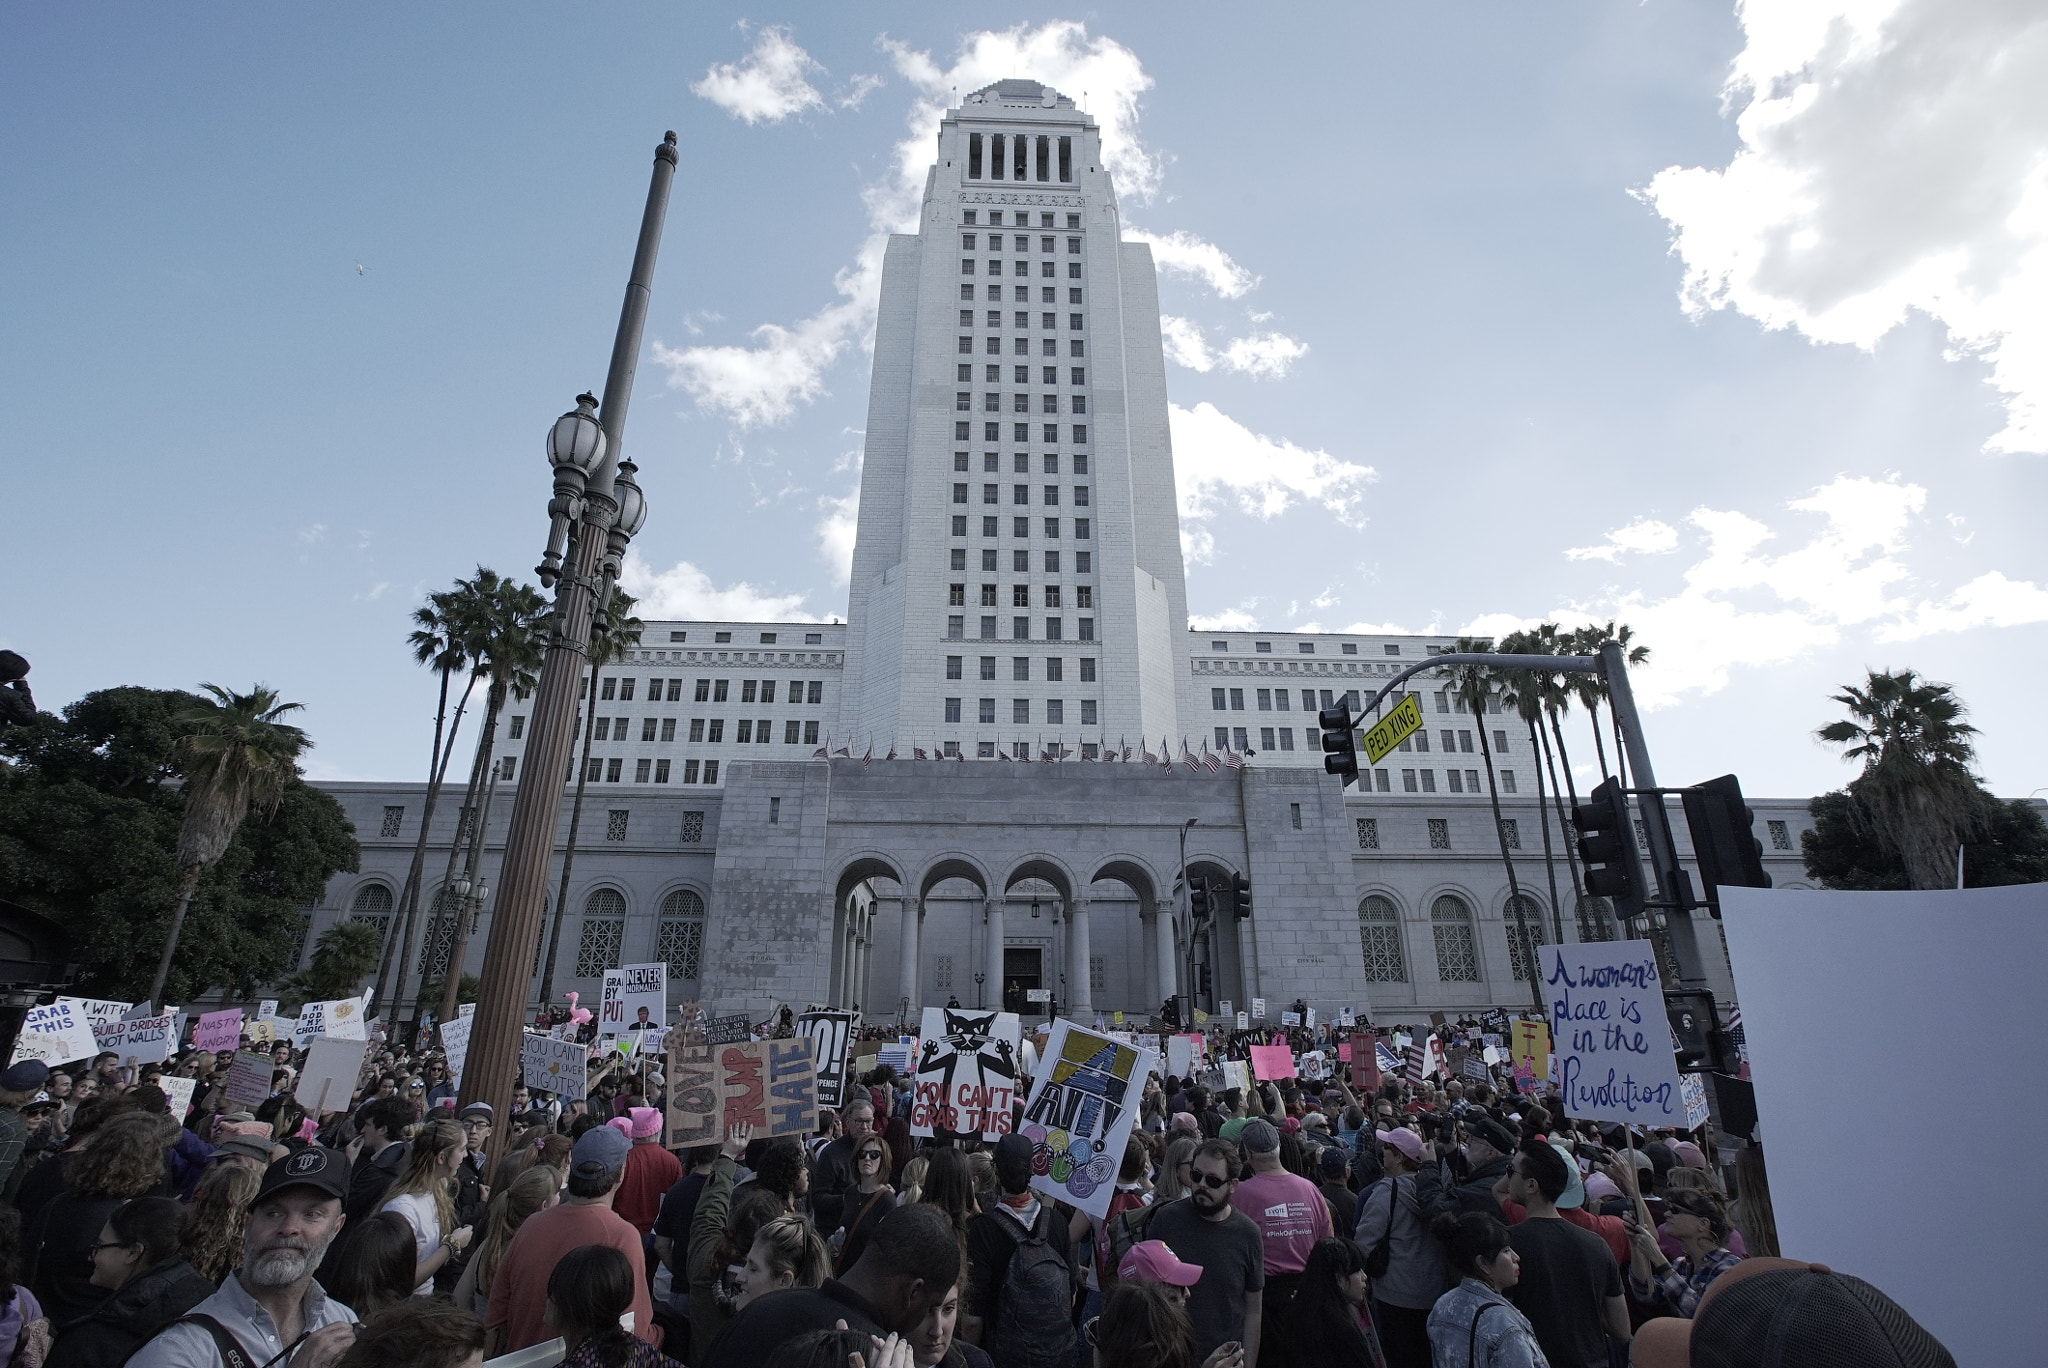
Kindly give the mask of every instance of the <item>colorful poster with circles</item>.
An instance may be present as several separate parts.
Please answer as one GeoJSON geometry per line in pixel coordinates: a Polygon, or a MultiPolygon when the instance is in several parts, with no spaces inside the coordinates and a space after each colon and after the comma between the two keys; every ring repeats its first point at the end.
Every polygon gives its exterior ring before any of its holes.
{"type": "Polygon", "coordinates": [[[1060,1019],[1050,1035],[1026,1109],[1022,1133],[1034,1144],[1032,1188],[1043,1196],[1068,1202],[1099,1220],[1105,1219],[1126,1143],[1137,1115],[1142,1083],[1158,1063],[1156,1054],[1060,1019]]]}

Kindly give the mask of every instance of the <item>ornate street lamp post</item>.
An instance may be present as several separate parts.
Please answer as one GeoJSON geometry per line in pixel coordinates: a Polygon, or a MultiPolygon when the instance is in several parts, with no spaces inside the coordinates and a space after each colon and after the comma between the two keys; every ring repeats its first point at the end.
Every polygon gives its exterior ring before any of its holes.
{"type": "MultiPolygon", "coordinates": [[[[652,178],[601,405],[587,393],[551,427],[546,446],[554,474],[550,535],[538,577],[555,592],[551,634],[532,703],[523,781],[518,784],[499,873],[499,885],[461,1090],[461,1103],[487,1101],[502,1120],[508,1116],[511,1093],[520,1076],[523,1026],[567,766],[570,762],[581,682],[594,619],[608,599],[626,548],[645,520],[646,508],[631,462],[621,459],[622,441],[649,294],[677,153],[677,136],[671,131],[656,150],[652,178]]],[[[501,1151],[511,1126],[495,1126],[492,1163],[501,1151]]]]}

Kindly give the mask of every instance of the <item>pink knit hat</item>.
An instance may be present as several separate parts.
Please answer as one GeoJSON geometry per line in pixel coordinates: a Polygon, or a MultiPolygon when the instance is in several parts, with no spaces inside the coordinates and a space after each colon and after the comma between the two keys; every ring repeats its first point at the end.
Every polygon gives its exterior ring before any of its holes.
{"type": "Polygon", "coordinates": [[[659,1136],[662,1126],[662,1116],[660,1110],[652,1107],[636,1107],[629,1109],[630,1124],[628,1131],[630,1138],[637,1140],[649,1139],[659,1136]]]}

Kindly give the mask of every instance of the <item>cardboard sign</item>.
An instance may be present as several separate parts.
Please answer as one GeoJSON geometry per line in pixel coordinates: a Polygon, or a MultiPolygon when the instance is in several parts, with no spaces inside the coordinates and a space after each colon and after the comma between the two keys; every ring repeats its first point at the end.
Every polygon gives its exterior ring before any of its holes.
{"type": "Polygon", "coordinates": [[[796,1021],[796,1034],[810,1037],[814,1042],[813,1053],[817,1074],[817,1100],[820,1107],[837,1109],[844,1104],[849,1077],[848,1053],[859,1020],[856,1013],[838,1011],[814,1011],[801,1014],[796,1021]]]}
{"type": "Polygon", "coordinates": [[[1696,1129],[1707,1124],[1710,1118],[1710,1111],[1703,1076],[1698,1073],[1680,1074],[1680,1096],[1685,1111],[1687,1129],[1696,1129]]]}
{"type": "Polygon", "coordinates": [[[168,1101],[168,1114],[182,1124],[191,1111],[198,1080],[190,1077],[163,1075],[158,1080],[158,1085],[165,1091],[168,1101]]]}
{"type": "Polygon", "coordinates": [[[278,1038],[275,1018],[270,1019],[261,1019],[248,1023],[246,1034],[252,1044],[261,1043],[275,1043],[278,1038]]]}
{"type": "Polygon", "coordinates": [[[102,1023],[118,1022],[139,1004],[110,1000],[60,996],[57,1001],[71,1004],[74,1010],[81,1013],[88,1022],[96,1027],[102,1023]]]}
{"type": "Polygon", "coordinates": [[[92,1028],[84,1014],[68,1001],[60,1000],[51,1004],[29,1008],[22,1023],[11,1062],[37,1058],[52,1066],[70,1061],[93,1058],[99,1048],[92,1028]]]}
{"type": "Polygon", "coordinates": [[[810,1134],[817,1126],[816,1075],[812,1037],[800,1035],[789,1039],[721,1044],[673,1039],[668,1052],[670,1147],[717,1143],[730,1125],[752,1124],[756,1138],[810,1134]]]}
{"type": "Polygon", "coordinates": [[[474,1017],[460,1015],[455,1021],[442,1023],[438,1028],[451,1080],[459,1091],[474,1017]]]}
{"type": "Polygon", "coordinates": [[[1550,1055],[1549,1031],[1545,1023],[1516,1019],[1511,1026],[1511,1054],[1514,1076],[1518,1079],[1539,1080],[1550,1076],[1550,1055]]]}
{"type": "Polygon", "coordinates": [[[734,1014],[710,1019],[704,1026],[704,1033],[709,1043],[716,1044],[747,1043],[751,1038],[753,1022],[746,1014],[734,1014]]]}
{"type": "Polygon", "coordinates": [[[1034,1142],[1031,1187],[1044,1196],[1067,1202],[1099,1220],[1105,1219],[1128,1138],[1137,1115],[1140,1086],[1157,1057],[1133,1046],[1126,1046],[1062,1019],[1056,1022],[1025,1113],[1023,1134],[1034,1142]]]}
{"type": "Polygon", "coordinates": [[[1219,1001],[1217,1009],[1219,1015],[1227,1019],[1232,1018],[1236,1015],[1234,1001],[1225,999],[1219,1001]]]}
{"type": "Polygon", "coordinates": [[[133,1060],[139,1063],[167,1061],[174,1050],[180,1021],[174,1013],[166,1015],[130,1018],[94,1026],[98,1050],[116,1052],[124,1061],[133,1060]]]}
{"type": "Polygon", "coordinates": [[[1481,1013],[1482,1028],[1488,1032],[1504,1035],[1509,1031],[1510,1016],[1504,1009],[1492,1008],[1481,1013]]]}
{"type": "Polygon", "coordinates": [[[1243,1090],[1249,1086],[1248,1070],[1244,1061],[1236,1060],[1224,1060],[1221,1066],[1225,1087],[1243,1090]]]}
{"type": "Polygon", "coordinates": [[[1566,1115],[1630,1125],[1683,1127],[1684,1111],[1663,997],[1664,982],[1649,941],[1583,943],[1541,947],[1539,960],[1566,1115]]]}
{"type": "Polygon", "coordinates": [[[618,1036],[634,1029],[646,1029],[663,1025],[666,1019],[666,964],[662,962],[627,965],[604,971],[602,1001],[598,1020],[600,1037],[618,1036]]]}
{"type": "Polygon", "coordinates": [[[193,1049],[215,1053],[234,1050],[239,1043],[243,1013],[241,1008],[231,1008],[203,1014],[199,1017],[193,1040],[193,1049]]]}
{"type": "Polygon", "coordinates": [[[1253,998],[1251,1005],[1251,1017],[1256,1020],[1263,1021],[1267,1019],[1267,1007],[1266,1000],[1262,998],[1253,998]]]}
{"type": "Polygon", "coordinates": [[[323,1112],[347,1110],[368,1050],[367,1040],[324,1036],[315,1038],[309,1043],[307,1059],[293,1097],[316,1118],[323,1112]]]}
{"type": "Polygon", "coordinates": [[[251,1109],[264,1103],[270,1095],[270,1083],[275,1069],[269,1055],[242,1052],[235,1055],[224,1090],[227,1099],[251,1109]]]}
{"type": "Polygon", "coordinates": [[[278,999],[262,999],[259,1003],[256,1019],[260,1021],[269,1021],[277,1015],[278,999]]]}
{"type": "Polygon", "coordinates": [[[1301,1077],[1307,1080],[1314,1081],[1326,1080],[1331,1076],[1332,1070],[1330,1061],[1322,1050],[1308,1051],[1302,1056],[1299,1067],[1301,1077]]]}
{"type": "Polygon", "coordinates": [[[666,1038],[669,1028],[665,1027],[656,1027],[650,1029],[632,1032],[626,1043],[635,1047],[635,1052],[643,1056],[662,1056],[666,1049],[666,1038]]]}
{"type": "Polygon", "coordinates": [[[877,1051],[877,1067],[890,1067],[899,1078],[909,1074],[914,1056],[910,1046],[903,1044],[882,1044],[877,1051]]]}
{"type": "Polygon", "coordinates": [[[310,1041],[319,1036],[347,1039],[367,1040],[362,998],[345,998],[305,1003],[302,1008],[294,1033],[294,1048],[308,1048],[310,1041]]]}
{"type": "Polygon", "coordinates": [[[1166,1070],[1168,1074],[1178,1077],[1186,1077],[1193,1066],[1193,1051],[1189,1036],[1176,1035],[1169,1038],[1166,1044],[1166,1070]]]}
{"type": "Polygon", "coordinates": [[[587,1095],[587,1050],[579,1041],[560,1040],[534,1034],[525,1034],[522,1047],[522,1076],[527,1088],[555,1093],[565,1100],[583,1100],[587,1095]]]}
{"type": "Polygon", "coordinates": [[[1020,1069],[1021,1025],[1017,1014],[941,1007],[923,1009],[920,1047],[916,1057],[910,1125],[912,1135],[930,1137],[936,1134],[978,1135],[991,1143],[1010,1131],[1020,1069]]]}
{"type": "Polygon", "coordinates": [[[1349,1041],[1338,1043],[1337,1050],[1337,1057],[1340,1062],[1349,1063],[1353,1061],[1353,1047],[1349,1041]]]}
{"type": "Polygon", "coordinates": [[[1302,1018],[1300,1014],[1290,1011],[1284,1011],[1281,1015],[1281,1026],[1302,1026],[1302,1018]]]}
{"type": "Polygon", "coordinates": [[[1261,1080],[1274,1080],[1297,1077],[1297,1073],[1290,1049],[1284,1045],[1255,1045],[1248,1048],[1254,1077],[1261,1080]]]}
{"type": "Polygon", "coordinates": [[[1462,1073],[1465,1078],[1478,1082],[1486,1082],[1491,1078],[1486,1062],[1479,1054],[1469,1053],[1463,1058],[1462,1073]]]}

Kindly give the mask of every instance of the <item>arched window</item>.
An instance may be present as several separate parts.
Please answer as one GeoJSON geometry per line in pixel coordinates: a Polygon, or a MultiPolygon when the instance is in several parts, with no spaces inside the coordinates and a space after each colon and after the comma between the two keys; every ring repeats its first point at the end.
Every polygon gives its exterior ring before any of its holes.
{"type": "Polygon", "coordinates": [[[1365,896],[1359,906],[1361,947],[1366,981],[1371,982],[1407,982],[1398,910],[1392,900],[1379,894],[1365,896]]]}
{"type": "Polygon", "coordinates": [[[380,939],[387,935],[391,924],[394,899],[389,887],[380,883],[369,883],[359,889],[352,902],[351,920],[366,922],[376,929],[380,939]]]}
{"type": "Polygon", "coordinates": [[[1581,896],[1576,905],[1575,916],[1579,941],[1586,943],[1608,941],[1615,939],[1614,921],[1610,901],[1602,897],[1581,896]]]}
{"type": "Polygon", "coordinates": [[[670,893],[661,904],[656,956],[667,963],[669,980],[696,980],[700,977],[705,919],[705,905],[701,896],[692,890],[682,889],[670,893]]]}
{"type": "Polygon", "coordinates": [[[624,896],[612,888],[598,888],[587,897],[581,930],[575,972],[577,978],[599,978],[605,970],[618,967],[621,961],[624,933],[626,906],[624,896]]]}
{"type": "Polygon", "coordinates": [[[1518,981],[1527,981],[1534,970],[1535,961],[1534,948],[1547,943],[1543,909],[1531,895],[1522,894],[1509,898],[1503,913],[1514,976],[1518,981]],[[1523,938],[1523,930],[1516,920],[1518,908],[1527,929],[1527,942],[1523,938]]]}
{"type": "Polygon", "coordinates": [[[1451,894],[1437,896],[1431,905],[1431,916],[1439,979],[1444,982],[1478,982],[1481,978],[1470,909],[1463,899],[1451,894]]]}
{"type": "Polygon", "coordinates": [[[447,972],[463,899],[448,887],[444,887],[435,895],[430,909],[426,914],[427,930],[423,938],[419,961],[419,973],[423,979],[438,978],[447,972]]]}

